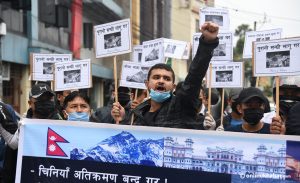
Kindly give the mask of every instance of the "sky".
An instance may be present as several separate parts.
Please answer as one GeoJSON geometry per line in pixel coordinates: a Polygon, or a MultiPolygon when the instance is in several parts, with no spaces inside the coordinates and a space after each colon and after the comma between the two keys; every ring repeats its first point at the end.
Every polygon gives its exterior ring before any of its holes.
{"type": "MultiPolygon", "coordinates": [[[[257,23],[256,30],[263,30],[279,28],[283,29],[282,33],[283,37],[293,37],[300,36],[300,15],[299,10],[300,4],[300,0],[286,0],[282,1],[276,0],[215,0],[215,7],[219,8],[223,7],[229,9],[230,24],[230,31],[234,31],[239,25],[244,24],[249,24],[252,30],[254,26],[254,21],[258,22],[257,23]]],[[[237,38],[233,41],[236,42],[237,38]]]]}

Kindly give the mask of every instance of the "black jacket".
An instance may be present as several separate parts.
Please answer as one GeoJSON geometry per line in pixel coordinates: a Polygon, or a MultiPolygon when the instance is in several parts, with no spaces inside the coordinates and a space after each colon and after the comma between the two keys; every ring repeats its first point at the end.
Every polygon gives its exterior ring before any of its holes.
{"type": "MultiPolygon", "coordinates": [[[[134,125],[150,126],[169,127],[175,128],[198,129],[202,129],[200,122],[196,122],[198,98],[202,81],[205,75],[212,57],[212,53],[214,49],[218,46],[218,39],[212,43],[206,43],[201,36],[199,46],[195,57],[189,68],[189,72],[183,83],[182,88],[176,91],[176,96],[171,96],[171,98],[164,102],[158,112],[151,124],[148,124],[144,118],[145,113],[149,111],[150,107],[150,100],[144,102],[138,106],[132,111],[135,114],[134,125]]],[[[130,119],[126,119],[126,123],[128,123],[130,119]]]]}

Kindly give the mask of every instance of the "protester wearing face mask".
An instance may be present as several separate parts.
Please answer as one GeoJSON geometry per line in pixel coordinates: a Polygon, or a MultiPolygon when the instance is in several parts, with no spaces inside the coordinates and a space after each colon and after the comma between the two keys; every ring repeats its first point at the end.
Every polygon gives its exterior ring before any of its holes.
{"type": "Polygon", "coordinates": [[[71,93],[65,98],[63,105],[64,107],[63,114],[64,112],[64,117],[69,121],[87,121],[85,122],[91,121],[95,121],[95,120],[91,118],[91,113],[90,102],[89,97],[84,94],[77,91],[75,91],[71,93]]]}
{"type": "MultiPolygon", "coordinates": [[[[212,55],[212,50],[218,46],[218,39],[217,37],[219,28],[218,25],[211,22],[206,22],[201,28],[202,36],[199,40],[199,44],[197,52],[190,66],[188,74],[183,83],[181,88],[173,96],[173,91],[175,87],[175,74],[171,67],[165,64],[157,64],[151,67],[148,73],[147,80],[145,83],[150,95],[150,99],[142,103],[133,110],[134,118],[133,125],[169,127],[176,128],[199,129],[201,128],[200,124],[196,122],[199,100],[198,98],[201,86],[202,79],[203,79],[208,68],[212,55]]],[[[127,124],[130,119],[126,119],[124,108],[117,102],[114,102],[111,113],[115,120],[122,124],[126,123],[127,124]]]]}
{"type": "Polygon", "coordinates": [[[26,118],[49,119],[61,119],[58,114],[57,110],[55,109],[54,94],[51,89],[48,85],[43,83],[40,83],[33,86],[29,94],[29,99],[28,103],[30,107],[30,108],[27,112],[26,118]]]}
{"type": "MultiPolygon", "coordinates": [[[[115,122],[112,116],[111,115],[112,105],[115,99],[115,93],[114,89],[112,89],[111,94],[111,98],[107,105],[96,109],[94,113],[92,115],[95,120],[96,118],[96,122],[104,123],[108,123],[115,124],[115,122]]],[[[129,115],[131,107],[131,99],[133,95],[131,92],[131,90],[129,88],[120,86],[119,88],[118,86],[118,100],[122,107],[124,107],[125,111],[126,111],[126,115],[129,115]]]]}
{"type": "Polygon", "coordinates": [[[261,121],[263,117],[265,109],[265,97],[262,92],[258,89],[253,87],[248,87],[250,88],[243,89],[239,95],[238,100],[239,104],[237,106],[237,111],[242,114],[243,118],[243,120],[242,124],[230,127],[225,131],[242,132],[253,133],[270,134],[270,125],[261,121]]]}
{"type": "MultiPolygon", "coordinates": [[[[274,134],[285,134],[290,135],[286,130],[287,125],[288,126],[292,126],[295,124],[290,124],[297,120],[299,120],[298,118],[294,119],[290,115],[291,113],[294,117],[295,115],[290,112],[291,108],[298,104],[300,100],[300,76],[282,76],[278,79],[280,79],[279,90],[279,108],[280,108],[279,112],[280,116],[279,117],[275,116],[275,112],[273,113],[273,117],[271,121],[271,133],[274,134]],[[289,118],[288,122],[287,118],[289,118]]],[[[273,97],[275,100],[276,92],[275,88],[274,86],[273,93],[273,97]]]]}
{"type": "MultiPolygon", "coordinates": [[[[55,109],[54,98],[54,94],[48,85],[41,83],[40,83],[33,86],[29,94],[29,99],[28,103],[30,106],[30,108],[27,113],[27,118],[44,119],[59,119],[59,117],[55,109]]],[[[15,150],[15,153],[11,154],[12,158],[18,159],[17,158],[17,152],[19,136],[19,129],[15,130],[14,129],[15,133],[11,131],[6,129],[1,126],[0,129],[1,134],[3,138],[7,144],[11,149],[15,150]]],[[[1,112],[0,113],[0,119],[4,119],[7,118],[5,114],[1,112]]],[[[11,163],[11,169],[15,170],[15,165],[11,163]]],[[[14,176],[8,177],[12,179],[12,181],[8,181],[6,182],[10,182],[14,181],[14,176]]],[[[16,173],[14,172],[13,172],[13,176],[16,173]]]]}

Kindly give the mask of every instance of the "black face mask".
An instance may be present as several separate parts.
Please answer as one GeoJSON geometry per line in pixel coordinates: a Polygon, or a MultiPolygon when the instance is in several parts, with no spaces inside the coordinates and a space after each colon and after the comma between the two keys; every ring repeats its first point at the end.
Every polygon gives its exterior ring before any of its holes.
{"type": "Polygon", "coordinates": [[[297,104],[298,101],[294,101],[290,100],[288,101],[284,100],[280,100],[279,105],[280,111],[280,115],[282,115],[286,117],[287,117],[290,109],[296,104],[297,104]]]}
{"type": "Polygon", "coordinates": [[[260,109],[253,108],[255,109],[252,108],[248,109],[244,109],[244,114],[243,119],[249,124],[253,126],[258,124],[263,117],[264,113],[264,110],[259,108],[260,109]]]}
{"type": "Polygon", "coordinates": [[[118,101],[123,107],[127,105],[129,103],[130,99],[130,95],[126,93],[118,93],[118,101]]]}
{"type": "Polygon", "coordinates": [[[238,115],[242,115],[241,114],[237,109],[238,102],[232,102],[231,107],[232,111],[238,114],[238,115]]]}
{"type": "Polygon", "coordinates": [[[49,116],[53,115],[53,114],[55,111],[55,105],[54,101],[37,101],[33,104],[35,104],[35,110],[34,112],[36,117],[40,119],[48,119],[49,117],[49,116]]]}

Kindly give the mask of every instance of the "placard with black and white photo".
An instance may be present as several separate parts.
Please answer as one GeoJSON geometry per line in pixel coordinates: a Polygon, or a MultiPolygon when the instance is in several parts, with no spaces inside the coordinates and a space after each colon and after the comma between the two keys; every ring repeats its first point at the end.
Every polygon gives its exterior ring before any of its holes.
{"type": "Polygon", "coordinates": [[[189,42],[188,41],[184,51],[182,59],[184,60],[188,60],[190,57],[191,43],[189,42]]]}
{"type": "Polygon", "coordinates": [[[202,34],[203,33],[195,33],[193,34],[192,47],[192,60],[195,56],[198,48],[199,42],[199,40],[202,34]]]}
{"type": "Polygon", "coordinates": [[[267,30],[259,31],[254,31],[246,32],[245,37],[243,53],[243,58],[252,58],[252,43],[256,41],[256,42],[263,41],[267,41],[271,40],[280,39],[282,34],[282,29],[280,28],[278,29],[267,30]]]}
{"type": "Polygon", "coordinates": [[[233,47],[232,43],[233,39],[233,34],[230,32],[220,32],[218,36],[219,38],[219,45],[215,48],[213,52],[213,56],[211,60],[214,61],[232,61],[233,59],[233,47]]]}
{"type": "Polygon", "coordinates": [[[159,39],[152,40],[143,42],[143,46],[142,61],[141,63],[144,65],[150,66],[154,65],[158,63],[164,63],[164,40],[163,38],[159,38],[159,39]]]}
{"type": "Polygon", "coordinates": [[[200,26],[198,27],[201,27],[205,22],[210,21],[215,23],[219,25],[219,29],[225,31],[229,31],[229,24],[230,26],[229,19],[229,13],[228,9],[220,8],[207,7],[200,9],[200,26]]]}
{"type": "Polygon", "coordinates": [[[120,85],[121,86],[132,88],[146,89],[145,82],[147,79],[148,71],[150,67],[149,66],[145,66],[140,63],[133,62],[127,61],[123,61],[122,68],[122,72],[121,76],[120,85]]]}
{"type": "Polygon", "coordinates": [[[98,58],[112,56],[123,54],[131,52],[131,32],[130,19],[125,19],[123,20],[117,21],[99,25],[95,26],[94,27],[95,46],[96,58],[98,58]]]}
{"type": "Polygon", "coordinates": [[[84,60],[80,60],[68,62],[59,63],[55,63],[55,72],[54,89],[55,91],[59,91],[75,89],[89,88],[92,87],[92,83],[91,64],[90,59],[86,59],[84,60]]]}
{"type": "Polygon", "coordinates": [[[141,45],[135,45],[133,48],[133,62],[140,63],[141,63],[142,59],[143,46],[141,45]]]}
{"type": "MultiPolygon", "coordinates": [[[[243,67],[243,63],[241,62],[225,62],[221,63],[212,63],[212,75],[211,84],[212,88],[232,88],[239,87],[237,88],[243,87],[243,80],[244,76],[243,67]]],[[[206,77],[207,85],[209,88],[209,78],[210,70],[208,69],[206,77]]]]}
{"type": "Polygon", "coordinates": [[[184,54],[187,46],[188,44],[188,42],[176,40],[168,39],[164,38],[164,44],[165,50],[164,54],[165,58],[172,58],[179,59],[183,59],[184,54]]]}
{"type": "Polygon", "coordinates": [[[72,54],[44,54],[32,53],[30,56],[30,72],[32,75],[32,80],[39,81],[51,81],[53,80],[53,76],[54,64],[60,62],[67,62],[72,60],[72,54]]]}
{"type": "Polygon", "coordinates": [[[254,76],[269,76],[296,75],[300,75],[300,37],[295,38],[290,38],[273,40],[260,42],[254,42],[254,46],[253,67],[253,72],[254,76]]]}

